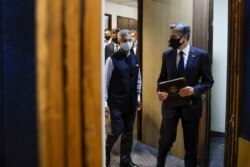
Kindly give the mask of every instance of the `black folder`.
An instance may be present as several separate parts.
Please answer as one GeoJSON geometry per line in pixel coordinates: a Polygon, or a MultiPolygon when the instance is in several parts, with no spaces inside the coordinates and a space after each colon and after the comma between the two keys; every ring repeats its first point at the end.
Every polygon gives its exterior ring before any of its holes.
{"type": "Polygon", "coordinates": [[[163,102],[165,102],[167,107],[177,107],[189,104],[191,103],[191,97],[189,96],[185,97],[181,97],[179,94],[179,90],[182,88],[186,87],[187,85],[184,78],[179,78],[175,79],[162,82],[159,83],[158,86],[159,91],[163,92],[167,92],[169,94],[168,98],[163,102]]]}

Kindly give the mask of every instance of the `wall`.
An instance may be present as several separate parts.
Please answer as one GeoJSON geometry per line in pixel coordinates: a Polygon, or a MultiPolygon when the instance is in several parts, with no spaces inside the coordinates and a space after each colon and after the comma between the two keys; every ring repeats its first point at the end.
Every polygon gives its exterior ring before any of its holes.
{"type": "Polygon", "coordinates": [[[228,1],[226,0],[215,0],[214,3],[214,18],[213,41],[213,61],[212,68],[214,80],[215,81],[213,86],[211,90],[211,131],[221,132],[225,133],[225,126],[226,104],[226,99],[227,77],[227,57],[228,41],[227,43],[228,37],[228,1]]]}
{"type": "Polygon", "coordinates": [[[137,8],[121,5],[115,3],[105,2],[105,13],[107,14],[111,14],[112,16],[112,23],[111,27],[114,28],[118,27],[117,26],[117,16],[121,16],[126,17],[133,18],[137,20],[138,16],[138,10],[137,8]]]}
{"type": "MultiPolygon", "coordinates": [[[[192,25],[193,1],[171,0],[167,1],[163,0],[144,0],[143,3],[143,69],[143,142],[154,147],[158,147],[159,132],[161,120],[161,110],[160,108],[161,104],[157,98],[156,87],[156,83],[160,72],[161,64],[162,52],[168,49],[169,29],[169,25],[174,22],[179,21],[185,22],[192,25]]],[[[175,144],[179,146],[178,149],[173,148],[173,152],[179,156],[183,156],[182,129],[179,124],[177,140],[175,144]]]]}

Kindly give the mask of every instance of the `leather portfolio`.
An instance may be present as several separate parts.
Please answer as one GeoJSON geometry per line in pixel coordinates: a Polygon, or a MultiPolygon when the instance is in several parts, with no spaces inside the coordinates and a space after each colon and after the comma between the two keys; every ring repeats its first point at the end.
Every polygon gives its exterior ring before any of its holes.
{"type": "Polygon", "coordinates": [[[179,90],[182,88],[187,86],[187,85],[184,78],[179,78],[175,79],[162,82],[159,83],[158,86],[159,91],[163,92],[167,92],[169,94],[167,99],[164,102],[166,103],[167,107],[177,107],[189,104],[191,103],[191,97],[189,96],[185,97],[181,97],[179,94],[179,90]]]}

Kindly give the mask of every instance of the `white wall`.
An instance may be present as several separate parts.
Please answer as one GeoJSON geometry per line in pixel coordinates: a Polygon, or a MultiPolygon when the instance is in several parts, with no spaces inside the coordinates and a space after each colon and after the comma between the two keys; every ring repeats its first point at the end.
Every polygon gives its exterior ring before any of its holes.
{"type": "Polygon", "coordinates": [[[115,3],[105,2],[105,13],[107,14],[111,14],[112,16],[112,23],[111,27],[113,28],[117,28],[117,16],[121,16],[135,19],[137,20],[138,16],[138,10],[137,8],[121,5],[115,3]]]}
{"type": "Polygon", "coordinates": [[[212,68],[214,80],[215,81],[213,87],[211,91],[211,131],[221,132],[225,132],[225,126],[226,104],[226,92],[227,82],[226,84],[227,78],[227,66],[228,32],[228,0],[214,0],[214,27],[213,34],[213,63],[212,68]]]}

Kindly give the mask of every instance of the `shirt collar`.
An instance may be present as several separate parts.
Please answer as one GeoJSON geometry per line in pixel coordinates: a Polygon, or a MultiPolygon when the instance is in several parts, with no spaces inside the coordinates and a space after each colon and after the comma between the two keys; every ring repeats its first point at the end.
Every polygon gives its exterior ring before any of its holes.
{"type": "Polygon", "coordinates": [[[131,51],[130,51],[127,53],[125,53],[125,52],[120,49],[122,48],[118,49],[121,50],[119,51],[125,54],[126,54],[127,57],[129,57],[131,53],[131,51]]]}
{"type": "Polygon", "coordinates": [[[178,55],[180,51],[184,52],[185,55],[188,55],[190,49],[190,45],[189,44],[182,50],[177,49],[177,51],[178,55]]]}
{"type": "Polygon", "coordinates": [[[128,58],[130,55],[130,50],[127,55],[128,58]]]}

